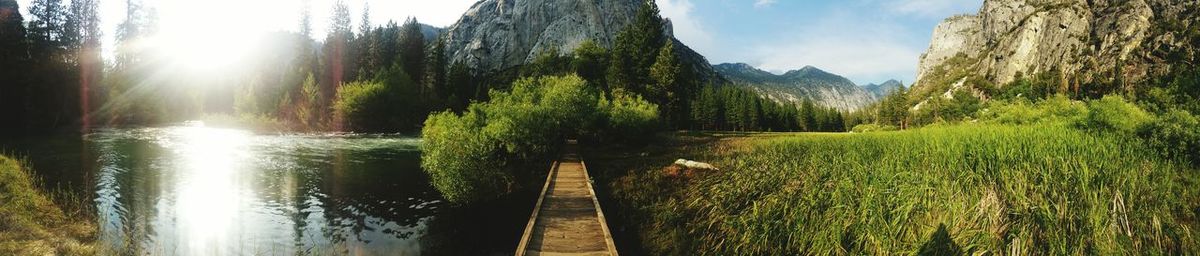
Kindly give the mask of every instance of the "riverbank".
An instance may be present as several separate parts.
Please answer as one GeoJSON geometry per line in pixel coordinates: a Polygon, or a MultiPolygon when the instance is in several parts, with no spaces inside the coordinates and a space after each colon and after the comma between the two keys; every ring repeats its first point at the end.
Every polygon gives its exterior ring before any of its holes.
{"type": "Polygon", "coordinates": [[[957,125],[904,131],[861,134],[677,134],[645,148],[600,149],[593,152],[588,163],[602,188],[604,208],[613,210],[611,223],[623,252],[663,255],[700,254],[744,254],[791,255],[822,251],[855,254],[907,253],[1128,254],[1188,254],[1200,251],[1199,233],[1200,193],[1196,169],[1161,158],[1138,142],[1117,136],[1095,134],[1060,126],[957,125]],[[678,157],[715,164],[721,171],[680,172],[668,167],[678,157]]]}
{"type": "Polygon", "coordinates": [[[94,255],[98,253],[95,244],[96,225],[83,219],[80,213],[64,212],[63,208],[55,203],[44,189],[35,186],[35,178],[19,161],[0,155],[0,255],[94,255]]]}

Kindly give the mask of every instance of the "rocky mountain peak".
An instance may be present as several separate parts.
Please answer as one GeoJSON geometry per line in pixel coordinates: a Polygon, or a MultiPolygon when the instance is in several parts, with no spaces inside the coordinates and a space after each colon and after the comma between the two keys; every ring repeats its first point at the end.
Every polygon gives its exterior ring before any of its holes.
{"type": "MultiPolygon", "coordinates": [[[[461,62],[477,72],[487,73],[504,71],[532,61],[542,52],[555,49],[563,53],[569,53],[587,40],[591,40],[604,47],[611,48],[619,32],[634,21],[637,12],[643,4],[643,0],[482,0],[474,5],[453,25],[446,29],[445,37],[448,61],[461,62]]],[[[693,68],[703,79],[719,79],[705,58],[676,40],[677,51],[685,63],[693,68]]],[[[671,21],[664,19],[664,34],[673,39],[671,21]]]]}
{"type": "Polygon", "coordinates": [[[943,87],[959,80],[966,75],[975,75],[999,85],[1013,81],[1018,74],[1036,74],[1054,70],[1071,75],[1068,79],[1085,83],[1094,81],[1105,82],[1112,80],[1117,65],[1123,65],[1121,76],[1128,81],[1138,81],[1169,71],[1173,58],[1195,59],[1196,54],[1195,45],[1189,41],[1187,29],[1200,24],[1196,1],[1164,0],[1131,0],[1125,1],[1091,0],[986,0],[976,15],[962,15],[948,18],[935,28],[930,47],[920,59],[916,88],[943,87]]]}
{"type": "Polygon", "coordinates": [[[798,104],[806,100],[810,100],[822,106],[837,108],[843,110],[855,110],[873,102],[875,98],[871,93],[853,84],[850,80],[838,75],[827,72],[812,66],[806,66],[800,69],[788,71],[782,75],[777,75],[767,72],[744,63],[726,63],[714,66],[715,70],[730,81],[740,86],[746,86],[767,98],[778,102],[798,104]]]}

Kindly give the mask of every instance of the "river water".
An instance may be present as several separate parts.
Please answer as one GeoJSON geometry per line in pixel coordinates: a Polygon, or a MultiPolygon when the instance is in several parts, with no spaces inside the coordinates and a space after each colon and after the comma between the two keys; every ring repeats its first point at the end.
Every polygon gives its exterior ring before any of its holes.
{"type": "Polygon", "coordinates": [[[265,255],[326,254],[379,255],[462,254],[510,254],[517,244],[534,199],[521,195],[486,205],[450,206],[430,184],[420,165],[420,139],[395,135],[258,135],[245,131],[197,126],[173,126],[154,128],[105,129],[85,135],[3,142],[3,153],[24,157],[47,186],[80,193],[94,208],[101,245],[138,254],[195,255],[265,255]]]}

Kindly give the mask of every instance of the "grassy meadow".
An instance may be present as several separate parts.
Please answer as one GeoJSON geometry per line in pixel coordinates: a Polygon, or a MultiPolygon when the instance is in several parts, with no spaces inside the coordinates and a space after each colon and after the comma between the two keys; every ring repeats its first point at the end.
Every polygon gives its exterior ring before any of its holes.
{"type": "Polygon", "coordinates": [[[589,162],[600,181],[609,184],[601,193],[608,202],[626,243],[643,254],[674,254],[749,255],[942,253],[955,254],[1189,254],[1200,252],[1200,220],[1200,188],[1195,167],[1165,159],[1135,139],[1110,133],[1090,132],[1063,125],[1020,125],[964,124],[891,132],[856,134],[690,134],[679,135],[664,146],[634,150],[629,153],[595,152],[589,162]],[[721,171],[680,174],[667,164],[679,157],[714,163],[721,171]],[[636,161],[622,154],[645,155],[636,161]]]}
{"type": "Polygon", "coordinates": [[[28,169],[22,166],[22,162],[0,155],[0,255],[91,255],[98,254],[94,245],[96,226],[91,221],[81,220],[83,214],[79,212],[66,211],[53,200],[44,189],[35,186],[35,179],[28,169]]]}

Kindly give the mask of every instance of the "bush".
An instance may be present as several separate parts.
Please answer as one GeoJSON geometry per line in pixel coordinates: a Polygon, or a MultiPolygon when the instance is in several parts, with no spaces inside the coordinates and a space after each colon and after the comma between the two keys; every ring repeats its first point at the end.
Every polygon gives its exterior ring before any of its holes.
{"type": "Polygon", "coordinates": [[[422,131],[423,147],[421,166],[429,173],[431,182],[450,202],[467,202],[480,198],[486,198],[504,190],[514,182],[511,175],[502,171],[492,160],[498,146],[483,134],[477,131],[484,125],[479,109],[473,109],[460,116],[448,111],[431,115],[426,121],[422,131]]]}
{"type": "Polygon", "coordinates": [[[333,105],[335,115],[341,117],[346,127],[352,130],[365,130],[385,126],[380,121],[382,116],[387,116],[388,102],[386,89],[382,83],[374,82],[355,82],[341,86],[337,92],[337,100],[333,105]]]}
{"type": "Polygon", "coordinates": [[[604,114],[603,118],[604,126],[609,128],[607,134],[610,140],[626,142],[632,142],[645,141],[654,134],[659,127],[657,106],[644,100],[638,96],[627,96],[623,94],[616,94],[612,100],[601,98],[597,109],[604,114]]]}
{"type": "Polygon", "coordinates": [[[853,127],[852,132],[855,133],[866,133],[875,132],[890,131],[894,131],[898,130],[898,127],[890,125],[870,124],[860,124],[853,127]]]}
{"type": "Polygon", "coordinates": [[[528,163],[546,159],[554,153],[565,137],[598,134],[605,138],[636,138],[654,133],[658,119],[656,106],[637,98],[620,98],[612,102],[600,99],[597,92],[585,86],[586,82],[574,75],[558,77],[527,78],[515,81],[510,92],[491,91],[491,101],[471,104],[465,113],[458,115],[448,111],[431,115],[426,121],[422,133],[424,140],[422,166],[430,174],[433,185],[450,201],[456,203],[469,203],[506,194],[519,187],[518,177],[526,176],[511,168],[515,164],[528,163]]]}
{"type": "Polygon", "coordinates": [[[1109,95],[1099,100],[1095,100],[1088,103],[1088,113],[1082,124],[1084,128],[1127,133],[1134,133],[1142,125],[1152,121],[1152,116],[1137,106],[1124,100],[1121,96],[1109,95]]]}
{"type": "Polygon", "coordinates": [[[1194,164],[1200,164],[1200,119],[1186,111],[1180,110],[1171,110],[1164,114],[1159,118],[1143,127],[1139,133],[1143,139],[1145,139],[1148,145],[1158,150],[1163,154],[1169,156],[1184,159],[1194,164]]]}
{"type": "Polygon", "coordinates": [[[1077,124],[1088,115],[1088,108],[1084,103],[1071,100],[1061,94],[1044,100],[1034,104],[1021,97],[1010,101],[999,100],[991,102],[988,109],[981,114],[980,119],[984,121],[992,123],[1017,125],[1028,124],[1077,124]]]}
{"type": "Polygon", "coordinates": [[[415,131],[426,118],[430,112],[429,107],[431,103],[424,97],[419,97],[419,87],[404,70],[402,65],[397,64],[382,70],[371,81],[361,81],[345,84],[339,87],[332,107],[341,130],[372,132],[408,132],[415,131]]]}

